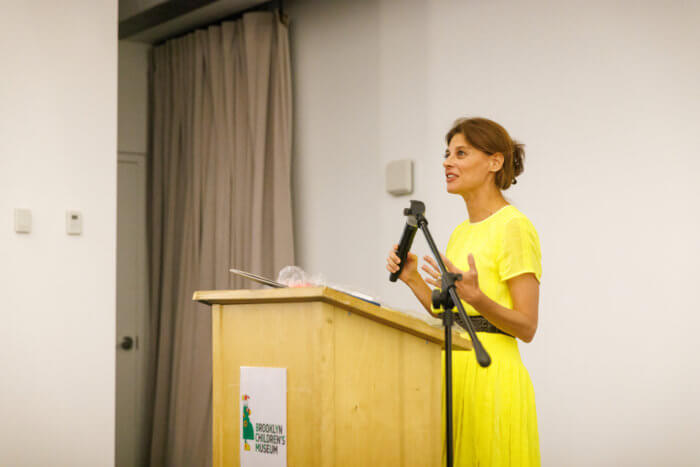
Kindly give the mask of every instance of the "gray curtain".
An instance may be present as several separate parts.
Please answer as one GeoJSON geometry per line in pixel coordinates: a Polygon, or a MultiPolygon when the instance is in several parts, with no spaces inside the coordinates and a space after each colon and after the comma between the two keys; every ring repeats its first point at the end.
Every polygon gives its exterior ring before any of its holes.
{"type": "Polygon", "coordinates": [[[191,302],[194,290],[249,288],[253,284],[231,276],[230,266],[274,277],[281,267],[294,263],[290,186],[292,100],[288,32],[276,13],[257,12],[244,15],[242,19],[207,28],[168,42],[154,49],[152,64],[152,143],[149,176],[149,225],[153,344],[152,419],[150,458],[152,466],[211,466],[211,321],[208,307],[191,302]]]}

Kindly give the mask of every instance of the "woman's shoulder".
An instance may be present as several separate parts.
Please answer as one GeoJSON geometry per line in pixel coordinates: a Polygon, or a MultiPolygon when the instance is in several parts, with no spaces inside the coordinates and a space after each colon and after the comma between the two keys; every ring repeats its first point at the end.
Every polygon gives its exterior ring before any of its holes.
{"type": "Polygon", "coordinates": [[[534,226],[530,219],[519,209],[513,205],[508,205],[503,214],[500,218],[501,223],[505,225],[513,223],[518,223],[530,226],[534,229],[534,226]]]}
{"type": "Polygon", "coordinates": [[[533,223],[524,213],[514,206],[510,205],[508,210],[501,218],[499,224],[500,225],[499,232],[502,239],[507,240],[513,238],[532,238],[537,244],[539,241],[539,235],[533,223]]]}

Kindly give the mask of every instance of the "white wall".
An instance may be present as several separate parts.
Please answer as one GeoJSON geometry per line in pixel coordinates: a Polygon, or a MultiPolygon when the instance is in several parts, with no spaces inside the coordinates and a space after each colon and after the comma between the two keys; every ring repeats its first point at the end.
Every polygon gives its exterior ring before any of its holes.
{"type": "Polygon", "coordinates": [[[292,20],[291,29],[295,100],[294,107],[295,117],[293,180],[295,227],[295,246],[300,265],[315,273],[326,273],[327,280],[346,285],[356,284],[361,277],[362,284],[376,285],[384,275],[359,258],[378,258],[385,247],[379,242],[371,241],[358,248],[354,241],[380,233],[375,211],[382,196],[383,175],[374,170],[378,163],[380,140],[380,117],[379,54],[376,48],[379,38],[379,7],[372,2],[311,2],[288,5],[292,20]]]}
{"type": "MultiPolygon", "coordinates": [[[[375,294],[394,306],[419,308],[407,288],[388,283],[383,260],[390,245],[398,240],[404,221],[400,213],[410,198],[425,200],[433,236],[443,248],[453,227],[467,216],[462,201],[445,194],[441,161],[444,134],[457,116],[486,116],[500,122],[527,145],[526,169],[518,184],[505,195],[532,219],[542,239],[544,271],[538,335],[533,343],[520,348],[536,389],[543,465],[694,465],[700,463],[695,441],[700,435],[700,362],[693,347],[700,317],[693,293],[700,259],[698,207],[700,160],[696,155],[700,114],[699,3],[693,2],[524,1],[323,1],[289,1],[295,88],[295,205],[298,262],[306,269],[375,294]],[[416,191],[411,197],[394,198],[383,192],[383,169],[387,161],[407,157],[416,161],[416,191]]],[[[423,239],[414,248],[420,253],[428,252],[423,239]]]]}
{"type": "Polygon", "coordinates": [[[74,0],[69,2],[10,2],[3,5],[0,21],[0,55],[3,65],[0,87],[0,286],[2,305],[0,372],[0,466],[102,466],[114,464],[115,267],[117,60],[117,1],[74,0]],[[33,233],[15,234],[12,211],[17,207],[33,210],[33,233]],[[84,217],[84,235],[68,236],[65,232],[65,210],[81,210],[84,217]]]}

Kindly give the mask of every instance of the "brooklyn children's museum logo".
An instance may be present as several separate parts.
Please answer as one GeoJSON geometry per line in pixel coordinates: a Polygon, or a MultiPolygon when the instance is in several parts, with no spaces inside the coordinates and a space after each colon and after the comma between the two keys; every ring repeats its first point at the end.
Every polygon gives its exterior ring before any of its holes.
{"type": "Polygon", "coordinates": [[[251,407],[251,397],[247,394],[242,395],[242,438],[244,442],[244,450],[249,451],[253,450],[257,453],[275,455],[279,454],[279,446],[286,446],[286,436],[283,425],[263,423],[253,423],[251,418],[252,412],[251,407]],[[250,446],[254,443],[254,449],[250,446]]]}

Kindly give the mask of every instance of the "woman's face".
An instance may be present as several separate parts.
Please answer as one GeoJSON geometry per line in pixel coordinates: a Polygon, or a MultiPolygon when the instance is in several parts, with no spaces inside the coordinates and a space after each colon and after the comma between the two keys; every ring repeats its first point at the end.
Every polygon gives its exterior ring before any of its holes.
{"type": "Polygon", "coordinates": [[[455,194],[463,194],[474,191],[490,180],[489,175],[493,172],[494,164],[493,156],[490,156],[483,152],[472,147],[467,141],[464,135],[457,133],[451,139],[445,153],[445,158],[443,165],[445,169],[446,183],[447,192],[455,194]]]}

